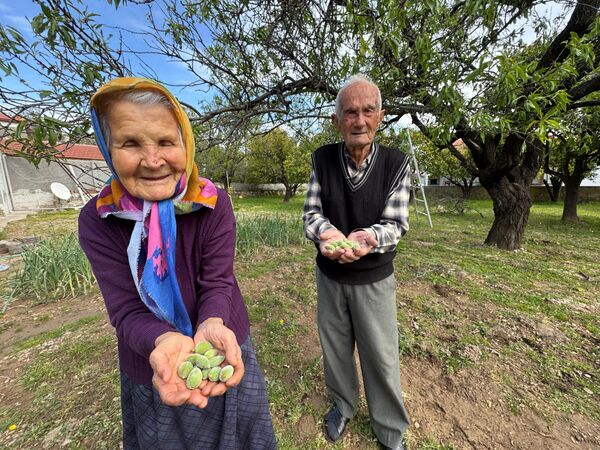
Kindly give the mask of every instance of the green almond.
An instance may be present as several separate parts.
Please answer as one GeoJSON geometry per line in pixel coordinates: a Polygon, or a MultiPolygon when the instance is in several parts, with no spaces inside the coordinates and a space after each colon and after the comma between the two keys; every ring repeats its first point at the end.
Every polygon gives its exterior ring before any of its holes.
{"type": "Polygon", "coordinates": [[[196,353],[191,353],[186,359],[186,361],[190,362],[194,365],[196,365],[196,357],[201,355],[196,353]]]}
{"type": "Polygon", "coordinates": [[[195,359],[195,365],[201,369],[206,369],[211,367],[209,358],[203,355],[197,355],[195,359]]]}
{"type": "Polygon", "coordinates": [[[221,369],[219,366],[211,368],[208,374],[208,379],[211,381],[215,381],[215,382],[219,380],[219,377],[221,369]]]}
{"type": "Polygon", "coordinates": [[[178,370],[178,374],[182,379],[186,379],[194,367],[192,363],[189,361],[185,361],[179,366],[178,370]]]}
{"type": "Polygon", "coordinates": [[[195,367],[190,371],[190,372],[187,378],[186,379],[186,386],[190,389],[194,389],[198,388],[202,381],[202,372],[199,368],[195,367]]]}
{"type": "Polygon", "coordinates": [[[207,351],[213,348],[212,344],[210,342],[206,341],[202,341],[198,343],[197,343],[195,347],[195,353],[202,354],[203,354],[207,351]]]}
{"type": "Polygon", "coordinates": [[[219,352],[217,349],[213,348],[210,349],[203,353],[203,355],[210,359],[211,358],[219,354],[219,352]]]}
{"type": "Polygon", "coordinates": [[[231,365],[227,365],[223,367],[222,367],[219,374],[219,381],[224,382],[231,378],[232,375],[234,370],[232,366],[231,365]]]}
{"type": "Polygon", "coordinates": [[[217,355],[209,359],[209,367],[214,367],[218,366],[225,360],[225,356],[223,355],[217,355]]]}

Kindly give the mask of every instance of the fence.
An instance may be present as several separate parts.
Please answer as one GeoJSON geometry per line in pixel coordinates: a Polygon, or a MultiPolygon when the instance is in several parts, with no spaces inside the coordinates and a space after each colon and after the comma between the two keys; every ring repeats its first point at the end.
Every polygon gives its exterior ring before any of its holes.
{"type": "MultiPolygon", "coordinates": [[[[462,196],[461,189],[455,186],[426,186],[425,190],[428,200],[443,198],[458,198],[462,196]]],[[[581,186],[579,189],[579,202],[594,201],[600,201],[600,186],[581,186]]],[[[548,193],[545,186],[531,186],[530,189],[531,196],[533,201],[545,201],[550,200],[548,193]]],[[[474,199],[488,199],[490,198],[486,190],[481,186],[472,186],[469,198],[474,199]]],[[[563,201],[565,190],[563,186],[560,193],[560,200],[563,201]]]]}

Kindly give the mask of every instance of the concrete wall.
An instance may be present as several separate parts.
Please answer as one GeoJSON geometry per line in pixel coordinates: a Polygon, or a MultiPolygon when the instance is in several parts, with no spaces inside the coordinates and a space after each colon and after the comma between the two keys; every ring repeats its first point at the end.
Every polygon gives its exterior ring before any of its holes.
{"type": "Polygon", "coordinates": [[[594,175],[594,176],[583,180],[581,184],[581,186],[600,186],[600,171],[597,171],[594,175]]]}
{"type": "MultiPolygon", "coordinates": [[[[78,206],[83,204],[76,185],[68,174],[55,162],[49,163],[41,162],[37,168],[24,158],[6,155],[5,160],[10,183],[10,189],[12,196],[12,209],[17,211],[53,208],[64,206],[78,206]],[[69,188],[72,194],[72,199],[67,203],[58,199],[51,192],[49,185],[54,182],[60,182],[69,188]]],[[[91,161],[63,160],[66,164],[72,166],[76,177],[85,187],[90,194],[94,195],[109,177],[110,173],[103,161],[91,161]]],[[[232,183],[233,193],[247,195],[278,194],[282,195],[285,191],[283,184],[264,184],[256,185],[237,183],[232,183]]],[[[432,201],[438,198],[458,198],[462,195],[460,189],[454,186],[425,186],[427,200],[432,201]]],[[[579,201],[600,201],[600,186],[581,186],[579,192],[579,201]]],[[[545,186],[531,186],[531,193],[534,201],[545,201],[549,200],[545,186]]],[[[474,186],[471,191],[471,199],[489,199],[488,194],[482,186],[474,186]]],[[[303,195],[306,189],[306,183],[298,188],[298,194],[303,195]]],[[[561,191],[561,200],[564,193],[564,187],[561,191]]],[[[2,210],[6,209],[2,203],[2,210]]]]}
{"type": "MultiPolygon", "coordinates": [[[[252,195],[273,194],[283,195],[285,191],[283,184],[270,184],[256,185],[237,183],[232,183],[232,190],[234,194],[252,195]]],[[[462,196],[460,188],[453,186],[424,186],[425,194],[428,200],[444,198],[458,198],[462,196]]],[[[600,186],[581,186],[579,190],[579,201],[600,201],[600,186]]],[[[543,186],[531,186],[530,190],[533,201],[550,201],[546,188],[543,186]]],[[[471,190],[470,198],[475,199],[488,199],[490,198],[485,188],[478,186],[474,186],[471,190]]],[[[303,184],[298,190],[298,194],[303,194],[306,190],[306,184],[303,184]]],[[[560,200],[564,199],[564,186],[561,190],[560,200]]]]}
{"type": "MultiPolygon", "coordinates": [[[[83,204],[77,185],[61,166],[55,162],[41,162],[37,167],[23,158],[14,156],[6,156],[5,161],[9,179],[12,198],[12,209],[18,211],[54,208],[64,206],[75,206],[83,204]],[[73,197],[67,202],[59,200],[49,189],[52,182],[58,182],[68,187],[73,197]]],[[[91,194],[95,194],[108,178],[109,173],[103,161],[63,160],[67,167],[72,167],[75,176],[91,194]]]]}
{"type": "MultiPolygon", "coordinates": [[[[458,198],[462,196],[460,188],[453,186],[425,186],[425,194],[428,200],[433,200],[441,198],[458,198]]],[[[579,189],[579,201],[600,201],[600,186],[581,186],[579,189]]],[[[549,201],[550,199],[545,186],[531,186],[530,190],[533,201],[549,201]]],[[[488,199],[490,198],[486,190],[480,186],[474,186],[471,190],[470,199],[488,199]]],[[[560,201],[564,198],[565,189],[562,187],[560,195],[560,201]]]]}
{"type": "MultiPolygon", "coordinates": [[[[254,184],[236,183],[232,183],[231,186],[233,193],[238,194],[254,195],[273,194],[278,194],[283,195],[285,192],[285,187],[282,183],[270,184],[254,184]]],[[[305,192],[308,184],[303,184],[298,187],[297,194],[305,192]]]]}

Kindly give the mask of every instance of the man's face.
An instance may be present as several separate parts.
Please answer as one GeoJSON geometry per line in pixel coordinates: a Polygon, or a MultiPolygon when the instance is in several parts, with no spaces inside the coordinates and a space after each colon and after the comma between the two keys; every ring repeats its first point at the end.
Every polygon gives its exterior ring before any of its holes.
{"type": "Polygon", "coordinates": [[[178,125],[173,112],[162,105],[142,105],[121,100],[111,104],[107,111],[110,130],[110,146],[109,150],[115,171],[124,188],[133,196],[144,200],[155,201],[163,200],[173,196],[176,185],[185,170],[186,160],[186,153],[181,141],[178,125]]]}
{"type": "Polygon", "coordinates": [[[341,110],[341,115],[339,118],[336,113],[332,117],[334,124],[343,137],[345,143],[350,151],[357,150],[363,150],[369,148],[374,139],[378,127],[384,115],[384,110],[379,109],[377,105],[377,93],[376,88],[367,83],[360,82],[351,85],[343,91],[340,98],[341,110]]]}

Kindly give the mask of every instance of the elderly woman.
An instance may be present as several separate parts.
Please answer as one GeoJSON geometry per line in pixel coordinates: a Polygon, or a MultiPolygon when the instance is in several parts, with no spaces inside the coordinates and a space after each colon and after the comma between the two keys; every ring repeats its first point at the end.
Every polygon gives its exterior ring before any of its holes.
{"type": "Polygon", "coordinates": [[[249,335],[249,319],[233,270],[235,238],[235,221],[228,195],[208,180],[200,177],[194,159],[194,139],[188,117],[178,102],[164,87],[150,80],[135,78],[118,78],[101,87],[91,99],[92,119],[98,143],[113,176],[99,194],[82,209],[79,219],[79,240],[96,276],[112,324],[116,330],[120,370],[124,449],[274,449],[276,445],[266,394],[265,384],[249,335]],[[197,389],[188,389],[176,370],[198,343],[207,340],[221,351],[235,372],[227,382],[203,381],[197,389]]]}

